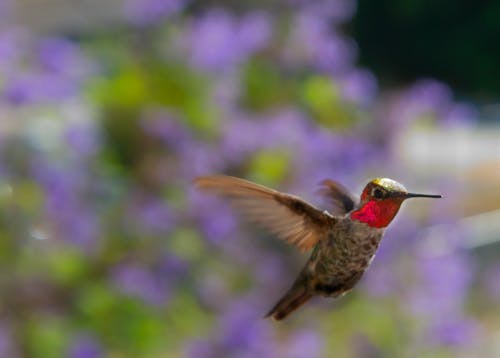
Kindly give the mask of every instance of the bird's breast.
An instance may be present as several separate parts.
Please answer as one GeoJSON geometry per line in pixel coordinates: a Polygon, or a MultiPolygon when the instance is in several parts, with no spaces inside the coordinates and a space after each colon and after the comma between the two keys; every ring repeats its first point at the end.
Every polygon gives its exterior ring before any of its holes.
{"type": "Polygon", "coordinates": [[[347,278],[365,271],[370,264],[378,248],[381,239],[383,235],[384,230],[370,227],[366,224],[346,219],[331,229],[328,239],[320,242],[311,259],[315,259],[314,269],[317,270],[317,274],[332,277],[348,279],[347,278]]]}

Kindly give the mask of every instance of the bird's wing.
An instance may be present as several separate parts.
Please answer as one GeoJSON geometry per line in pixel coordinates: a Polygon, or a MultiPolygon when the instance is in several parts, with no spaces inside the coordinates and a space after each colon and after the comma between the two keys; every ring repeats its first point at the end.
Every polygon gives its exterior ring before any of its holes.
{"type": "Polygon", "coordinates": [[[298,197],[282,193],[248,181],[234,177],[219,175],[196,178],[194,183],[197,188],[223,195],[251,221],[276,234],[282,239],[297,246],[302,251],[307,251],[323,238],[328,228],[335,223],[336,219],[327,213],[321,211],[298,197]]]}
{"type": "Polygon", "coordinates": [[[329,179],[325,179],[320,183],[321,187],[318,191],[318,193],[326,198],[330,206],[333,213],[339,215],[343,215],[353,210],[357,205],[357,201],[346,188],[339,183],[329,179]]]}

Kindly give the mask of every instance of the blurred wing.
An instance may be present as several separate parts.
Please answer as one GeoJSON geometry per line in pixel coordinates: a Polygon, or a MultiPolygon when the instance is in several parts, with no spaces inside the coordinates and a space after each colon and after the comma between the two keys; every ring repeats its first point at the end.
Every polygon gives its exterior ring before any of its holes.
{"type": "Polygon", "coordinates": [[[197,188],[223,195],[228,198],[235,207],[241,210],[249,220],[276,234],[282,239],[297,246],[302,251],[306,251],[314,247],[316,243],[324,237],[326,230],[336,221],[333,217],[321,211],[298,197],[282,193],[248,181],[234,177],[220,175],[197,178],[194,182],[197,188]]]}
{"type": "Polygon", "coordinates": [[[320,183],[321,187],[318,191],[318,193],[326,198],[330,206],[331,206],[332,212],[338,215],[343,215],[353,210],[357,205],[357,201],[350,193],[346,188],[339,183],[329,179],[326,179],[320,183]]]}

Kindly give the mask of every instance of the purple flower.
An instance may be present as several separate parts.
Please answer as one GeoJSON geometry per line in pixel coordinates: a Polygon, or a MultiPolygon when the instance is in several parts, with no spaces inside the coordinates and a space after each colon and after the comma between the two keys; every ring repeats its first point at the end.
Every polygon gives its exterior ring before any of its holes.
{"type": "Polygon", "coordinates": [[[162,259],[159,265],[158,274],[167,278],[172,282],[181,278],[188,272],[188,266],[186,261],[175,255],[171,254],[167,254],[162,259]]]}
{"type": "Polygon", "coordinates": [[[3,25],[4,21],[8,21],[11,15],[11,12],[14,5],[12,0],[0,0],[0,25],[3,25]]]}
{"type": "Polygon", "coordinates": [[[173,113],[171,113],[167,110],[161,110],[157,111],[152,111],[144,115],[140,123],[143,130],[149,135],[162,141],[166,145],[176,151],[181,151],[192,143],[192,137],[189,131],[173,113]]]}
{"type": "Polygon", "coordinates": [[[289,151],[300,152],[299,148],[302,148],[308,139],[312,139],[309,135],[310,127],[310,123],[296,110],[292,108],[284,108],[270,115],[255,117],[241,114],[224,125],[219,149],[227,162],[231,164],[236,163],[240,163],[259,150],[266,149],[283,149],[289,151]]]}
{"type": "Polygon", "coordinates": [[[393,125],[399,122],[406,123],[410,123],[424,116],[432,115],[438,124],[451,125],[460,125],[469,124],[476,120],[477,116],[477,111],[471,106],[466,104],[453,102],[451,89],[446,85],[438,81],[430,79],[424,79],[417,82],[405,92],[393,103],[391,116],[393,125]]]}
{"type": "Polygon", "coordinates": [[[135,264],[125,264],[125,263],[113,268],[111,275],[111,280],[117,289],[124,294],[141,299],[149,304],[157,306],[165,304],[170,296],[170,288],[166,280],[155,274],[151,269],[135,264]]]}
{"type": "MultiPolygon", "coordinates": [[[[10,29],[6,30],[0,31],[0,71],[8,73],[9,70],[17,64],[19,60],[22,56],[23,50],[26,45],[24,40],[25,34],[24,32],[18,29],[10,29]]],[[[1,3],[2,0],[0,0],[0,14],[2,14],[1,3]]],[[[0,16],[0,22],[1,20],[1,15],[0,16]]]]}
{"type": "Polygon", "coordinates": [[[262,146],[261,140],[268,135],[268,131],[262,130],[260,123],[247,119],[234,119],[226,124],[223,128],[223,137],[221,140],[221,150],[222,152],[230,162],[237,162],[242,160],[243,158],[252,153],[262,146]]]}
{"type": "Polygon", "coordinates": [[[222,156],[218,153],[216,148],[212,145],[197,141],[193,141],[188,145],[184,146],[178,157],[179,166],[176,173],[178,178],[184,178],[190,181],[196,176],[205,175],[208,173],[215,173],[223,171],[224,164],[222,156]]]}
{"type": "Polygon", "coordinates": [[[286,357],[300,358],[313,357],[319,357],[323,356],[323,339],[315,332],[311,330],[301,330],[292,333],[288,339],[288,344],[286,345],[285,354],[286,357]]]}
{"type": "Polygon", "coordinates": [[[306,65],[314,65],[318,70],[337,75],[344,73],[350,67],[351,67],[357,56],[357,48],[355,43],[348,38],[331,30],[327,20],[313,12],[304,12],[296,16],[287,44],[285,51],[285,60],[292,64],[301,66],[306,65]]]}
{"type": "Polygon", "coordinates": [[[369,104],[373,101],[377,93],[377,83],[376,79],[372,73],[366,70],[352,70],[340,79],[340,84],[343,97],[349,101],[362,106],[369,104]]]}
{"type": "Polygon", "coordinates": [[[255,263],[253,268],[255,280],[258,282],[258,285],[265,284],[266,286],[271,288],[276,286],[276,282],[279,282],[282,278],[287,276],[288,273],[285,267],[283,260],[278,256],[274,255],[270,253],[268,254],[263,253],[259,255],[259,261],[256,265],[255,263]]]}
{"type": "Polygon", "coordinates": [[[140,198],[138,202],[133,204],[130,210],[127,221],[134,224],[134,225],[139,232],[147,232],[154,235],[162,235],[170,231],[174,224],[174,214],[171,208],[163,201],[150,197],[148,198],[140,198]]]}
{"type": "Polygon", "coordinates": [[[451,97],[451,93],[448,87],[441,83],[433,80],[421,80],[406,91],[401,94],[394,97],[389,110],[389,114],[385,116],[389,120],[388,127],[393,127],[395,132],[399,132],[402,128],[425,115],[439,115],[444,109],[448,107],[451,97]]]}
{"type": "Polygon", "coordinates": [[[20,105],[43,102],[51,102],[70,98],[78,93],[78,87],[76,83],[60,76],[55,76],[47,74],[30,72],[32,73],[23,73],[14,75],[7,79],[3,91],[2,96],[9,102],[16,105],[20,105]]]}
{"type": "Polygon", "coordinates": [[[57,168],[46,163],[44,163],[44,159],[38,157],[33,166],[33,173],[37,181],[44,191],[45,197],[45,211],[51,221],[58,236],[67,241],[71,242],[88,251],[91,251],[95,249],[99,235],[99,222],[93,210],[87,207],[84,203],[83,195],[85,183],[85,177],[78,168],[57,168]]]}
{"type": "Polygon", "coordinates": [[[184,8],[187,2],[186,0],[125,0],[124,8],[123,9],[125,18],[133,24],[139,26],[143,26],[157,23],[168,17],[176,14],[184,8]]]}
{"type": "Polygon", "coordinates": [[[463,103],[453,103],[450,107],[441,120],[440,124],[446,125],[457,126],[469,126],[476,122],[478,118],[478,112],[476,108],[471,105],[463,103]]]}
{"type": "MultiPolygon", "coordinates": [[[[393,269],[395,262],[387,262],[387,261],[382,264],[373,264],[364,276],[365,276],[361,283],[362,287],[366,289],[370,295],[377,297],[391,296],[399,286],[398,281],[393,269]]],[[[378,256],[375,258],[376,262],[381,262],[378,256]]]]}
{"type": "Polygon", "coordinates": [[[213,330],[209,340],[197,340],[193,342],[189,342],[186,347],[186,353],[188,357],[193,357],[199,354],[210,357],[223,357],[227,356],[236,357],[249,357],[262,356],[267,357],[278,356],[278,348],[274,342],[272,330],[268,322],[261,318],[262,312],[256,308],[252,299],[242,297],[231,303],[229,303],[222,315],[218,324],[213,330]]]}
{"type": "Polygon", "coordinates": [[[245,15],[240,21],[237,31],[238,31],[237,36],[240,41],[243,41],[248,52],[252,52],[257,51],[265,47],[270,39],[272,29],[269,15],[263,12],[252,12],[245,15]]]}
{"type": "Polygon", "coordinates": [[[211,196],[191,190],[187,193],[189,194],[190,210],[192,210],[193,215],[204,235],[211,243],[219,244],[235,236],[237,225],[233,210],[226,203],[211,196]]]}
{"type": "Polygon", "coordinates": [[[77,157],[86,159],[87,157],[96,153],[100,146],[100,138],[98,132],[98,130],[93,122],[89,121],[70,124],[66,129],[65,135],[67,144],[73,150],[77,157]]]}
{"type": "Polygon", "coordinates": [[[452,317],[461,311],[466,298],[468,287],[472,278],[472,268],[470,262],[464,254],[456,253],[449,254],[426,258],[422,258],[418,261],[420,278],[422,281],[419,286],[425,287],[425,291],[416,287],[417,292],[412,293],[412,306],[417,315],[424,315],[432,317],[436,319],[448,317],[452,317]]]}
{"type": "Polygon", "coordinates": [[[33,173],[39,184],[44,190],[47,197],[46,200],[47,210],[49,214],[54,216],[72,211],[77,205],[77,194],[80,188],[83,184],[83,178],[75,171],[73,172],[69,171],[66,173],[63,168],[59,168],[44,162],[42,158],[40,158],[33,164],[33,173]]]}
{"type": "Polygon", "coordinates": [[[98,240],[100,236],[99,227],[100,226],[98,218],[88,209],[82,209],[77,212],[65,215],[60,227],[61,231],[60,233],[63,238],[90,252],[94,251],[99,244],[98,240]]]}
{"type": "Polygon", "coordinates": [[[476,339],[479,328],[475,321],[464,319],[455,319],[453,318],[449,320],[445,320],[434,325],[429,333],[429,341],[433,342],[436,344],[450,346],[462,346],[471,344],[476,339]]]}
{"type": "Polygon", "coordinates": [[[203,70],[219,72],[228,70],[245,61],[250,55],[266,46],[270,36],[271,30],[268,16],[259,12],[247,14],[240,19],[235,18],[223,10],[212,10],[200,18],[193,22],[189,36],[186,40],[189,50],[189,59],[192,65],[203,70]]]}
{"type": "Polygon", "coordinates": [[[206,357],[207,358],[217,358],[221,356],[217,353],[217,349],[211,342],[204,340],[199,339],[188,342],[185,347],[183,356],[190,358],[206,357]]]}
{"type": "Polygon", "coordinates": [[[241,298],[232,304],[222,317],[219,325],[219,341],[222,355],[243,356],[275,356],[276,350],[273,340],[271,328],[268,323],[261,318],[262,312],[253,305],[251,300],[241,298]]]}
{"type": "Polygon", "coordinates": [[[406,95],[409,101],[416,104],[422,111],[434,111],[439,113],[451,103],[452,97],[451,89],[443,83],[432,79],[422,79],[417,82],[411,87],[406,95]]]}
{"type": "Polygon", "coordinates": [[[414,290],[408,300],[414,313],[425,325],[427,329],[427,334],[437,345],[461,345],[470,343],[475,331],[475,325],[472,321],[463,319],[463,310],[472,276],[473,269],[465,253],[459,252],[451,252],[443,255],[420,258],[418,262],[419,268],[419,281],[413,286],[414,290]]]}
{"type": "Polygon", "coordinates": [[[419,81],[405,91],[402,91],[392,96],[387,102],[386,109],[380,119],[380,132],[384,134],[387,138],[386,143],[393,137],[393,144],[398,145],[397,139],[399,134],[404,132],[405,129],[417,120],[426,119],[432,119],[436,125],[449,126],[458,126],[471,125],[477,118],[477,113],[473,108],[466,104],[453,102],[452,97],[452,93],[449,87],[442,83],[431,79],[425,79],[419,81]]]}
{"type": "Polygon", "coordinates": [[[52,75],[59,75],[74,81],[82,79],[84,76],[88,76],[91,71],[91,64],[84,56],[80,48],[75,43],[63,38],[53,37],[51,38],[43,38],[37,45],[37,52],[39,64],[44,72],[48,72],[52,75]]]}
{"type": "Polygon", "coordinates": [[[89,335],[80,335],[74,339],[69,348],[68,357],[73,358],[96,358],[103,357],[104,353],[101,346],[96,339],[89,335]]]}
{"type": "Polygon", "coordinates": [[[46,102],[54,102],[73,97],[78,94],[79,88],[84,80],[91,74],[92,67],[90,62],[82,53],[76,44],[62,38],[46,38],[34,43],[30,41],[23,41],[24,34],[20,31],[11,31],[0,34],[0,71],[4,66],[8,69],[1,94],[8,102],[18,105],[46,102]],[[19,51],[20,46],[26,47],[29,51],[19,51]],[[30,64],[28,67],[25,63],[30,64]]]}
{"type": "Polygon", "coordinates": [[[308,138],[307,135],[311,130],[311,124],[304,116],[304,115],[294,108],[283,108],[270,116],[262,118],[260,122],[255,122],[257,136],[261,138],[262,145],[268,147],[285,147],[289,150],[298,151],[296,146],[302,147],[308,138]],[[265,131],[258,133],[258,129],[264,127],[265,131]]]}
{"type": "Polygon", "coordinates": [[[310,185],[318,182],[326,178],[333,178],[342,182],[347,183],[354,177],[356,177],[356,173],[366,167],[374,158],[375,150],[368,144],[358,137],[342,136],[335,134],[331,131],[322,128],[312,127],[309,132],[304,132],[304,138],[302,147],[297,146],[296,148],[300,148],[299,156],[296,161],[296,166],[299,170],[300,182],[306,181],[310,185]],[[342,167],[342,172],[337,169],[342,167]]]}
{"type": "Polygon", "coordinates": [[[0,322],[0,357],[18,357],[20,356],[15,345],[15,339],[12,333],[13,333],[10,327],[4,322],[0,322]]]}

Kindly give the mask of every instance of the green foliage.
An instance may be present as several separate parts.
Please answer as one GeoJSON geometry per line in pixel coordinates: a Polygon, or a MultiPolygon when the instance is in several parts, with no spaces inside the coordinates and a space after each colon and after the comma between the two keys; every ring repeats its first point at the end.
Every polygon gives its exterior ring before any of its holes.
{"type": "Polygon", "coordinates": [[[281,70],[272,64],[261,59],[257,59],[248,63],[245,69],[242,88],[244,89],[243,98],[243,104],[250,109],[257,111],[267,110],[281,106],[285,106],[289,103],[297,100],[298,96],[298,89],[299,83],[298,79],[293,76],[289,76],[281,70]]]}
{"type": "Polygon", "coordinates": [[[188,261],[194,263],[202,259],[205,248],[199,233],[196,231],[189,228],[180,228],[170,234],[168,242],[167,242],[169,249],[171,252],[188,261]]]}
{"type": "Polygon", "coordinates": [[[251,179],[257,182],[261,182],[271,186],[283,181],[288,173],[289,165],[289,153],[285,151],[275,150],[264,150],[255,154],[252,158],[249,165],[249,170],[252,175],[251,179]]]}
{"type": "Polygon", "coordinates": [[[81,281],[85,279],[90,268],[88,265],[87,259],[82,252],[72,247],[66,247],[62,246],[57,252],[53,251],[46,253],[46,266],[47,274],[53,278],[58,283],[62,285],[78,285],[81,281]]]}
{"type": "Polygon", "coordinates": [[[57,358],[65,355],[66,342],[69,325],[63,318],[50,315],[45,316],[39,315],[30,319],[27,325],[26,349],[28,356],[37,357],[57,358]]]}
{"type": "Polygon", "coordinates": [[[318,122],[327,127],[339,129],[349,127],[355,118],[349,113],[347,105],[343,101],[340,95],[339,90],[331,78],[319,76],[315,76],[307,79],[304,84],[303,89],[303,99],[307,107],[318,122]]]}

